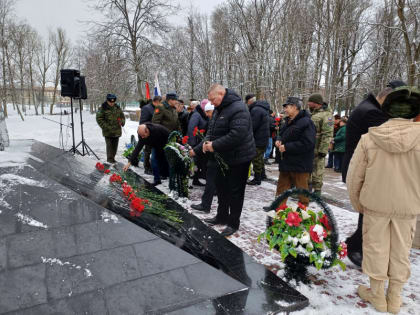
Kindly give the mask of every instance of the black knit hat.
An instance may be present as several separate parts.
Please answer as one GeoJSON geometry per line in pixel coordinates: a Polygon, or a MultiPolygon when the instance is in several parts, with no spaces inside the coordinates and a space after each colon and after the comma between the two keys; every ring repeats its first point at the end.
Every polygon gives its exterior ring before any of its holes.
{"type": "Polygon", "coordinates": [[[308,100],[308,102],[311,102],[319,104],[323,104],[323,98],[321,94],[316,93],[311,95],[310,96],[308,100]]]}
{"type": "Polygon", "coordinates": [[[410,119],[415,117],[419,114],[420,110],[420,91],[417,87],[404,86],[395,88],[390,94],[389,92],[382,105],[382,110],[386,113],[393,118],[401,118],[410,119]]]}
{"type": "Polygon", "coordinates": [[[245,101],[246,103],[251,99],[255,97],[255,94],[251,94],[253,93],[246,95],[245,97],[245,101]]]}

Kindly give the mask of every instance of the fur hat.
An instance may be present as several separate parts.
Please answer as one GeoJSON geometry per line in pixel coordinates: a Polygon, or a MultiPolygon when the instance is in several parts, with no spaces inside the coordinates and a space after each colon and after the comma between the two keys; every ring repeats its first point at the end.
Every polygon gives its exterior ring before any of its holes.
{"type": "Polygon", "coordinates": [[[245,103],[246,103],[251,99],[255,97],[255,94],[251,94],[253,93],[246,95],[245,98],[245,103]]]}
{"type": "Polygon", "coordinates": [[[166,94],[166,98],[167,102],[169,100],[178,100],[178,96],[175,92],[171,92],[166,94]]]}
{"type": "Polygon", "coordinates": [[[300,98],[292,96],[288,96],[290,97],[287,97],[286,101],[283,105],[284,108],[287,105],[292,104],[296,105],[299,110],[302,108],[303,104],[302,100],[300,98]]]}

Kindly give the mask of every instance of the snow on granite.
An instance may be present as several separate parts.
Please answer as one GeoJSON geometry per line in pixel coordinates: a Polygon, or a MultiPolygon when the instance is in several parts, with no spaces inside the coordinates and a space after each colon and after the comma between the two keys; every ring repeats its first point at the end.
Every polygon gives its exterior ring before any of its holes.
{"type": "Polygon", "coordinates": [[[104,210],[103,212],[102,210],[101,217],[102,221],[104,221],[106,223],[110,222],[114,223],[118,223],[120,222],[118,217],[114,214],[113,214],[108,211],[104,210]]]}
{"type": "Polygon", "coordinates": [[[25,224],[36,227],[40,227],[46,229],[49,227],[45,224],[36,220],[28,215],[23,214],[20,212],[19,212],[15,215],[18,217],[19,221],[25,224]]]}
{"type": "Polygon", "coordinates": [[[46,258],[42,256],[41,257],[42,263],[51,265],[51,266],[55,264],[61,266],[68,266],[70,269],[83,270],[84,273],[86,277],[92,277],[92,272],[88,269],[78,265],[67,262],[69,261],[64,262],[58,258],[46,258]]]}

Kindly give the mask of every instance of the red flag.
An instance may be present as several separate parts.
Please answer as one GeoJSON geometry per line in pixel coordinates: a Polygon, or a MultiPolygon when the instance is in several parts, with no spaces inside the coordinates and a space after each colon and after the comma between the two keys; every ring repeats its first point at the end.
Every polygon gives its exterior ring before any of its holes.
{"type": "Polygon", "coordinates": [[[147,81],[145,85],[146,89],[146,99],[150,99],[150,94],[149,85],[147,81]]]}

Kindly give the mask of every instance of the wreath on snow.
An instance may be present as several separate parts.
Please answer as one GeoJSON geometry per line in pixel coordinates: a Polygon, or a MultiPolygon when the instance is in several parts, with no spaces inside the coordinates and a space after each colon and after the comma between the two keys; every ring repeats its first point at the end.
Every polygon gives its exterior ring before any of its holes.
{"type": "Polygon", "coordinates": [[[179,197],[189,197],[189,190],[188,179],[193,167],[193,162],[189,154],[190,146],[187,144],[188,140],[188,136],[182,137],[181,133],[177,131],[172,131],[169,136],[167,145],[164,148],[165,155],[168,162],[169,168],[169,187],[170,191],[175,191],[179,197]]]}
{"type": "Polygon", "coordinates": [[[285,276],[288,281],[294,279],[298,282],[309,283],[307,268],[311,265],[315,266],[317,270],[330,268],[334,266],[338,265],[345,271],[345,264],[341,261],[347,254],[347,245],[343,242],[338,243],[338,232],[336,222],[333,213],[326,203],[318,196],[306,190],[294,188],[286,191],[275,199],[271,205],[267,219],[267,227],[266,231],[259,235],[258,240],[265,239],[269,245],[270,250],[274,248],[280,252],[282,261],[285,263],[285,276]],[[311,199],[320,206],[322,210],[317,212],[299,202],[296,208],[287,205],[284,200],[293,195],[303,195],[311,199]]]}

